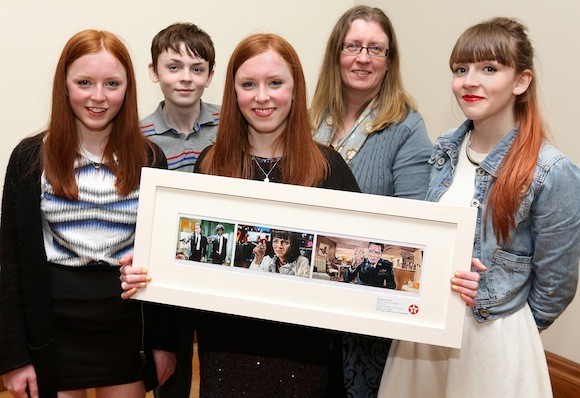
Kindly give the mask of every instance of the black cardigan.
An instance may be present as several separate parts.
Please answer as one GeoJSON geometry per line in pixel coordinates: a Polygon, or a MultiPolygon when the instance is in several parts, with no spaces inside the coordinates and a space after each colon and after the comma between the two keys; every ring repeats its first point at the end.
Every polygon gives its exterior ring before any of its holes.
{"type": "MultiPolygon", "coordinates": [[[[3,194],[0,233],[0,374],[31,364],[35,364],[39,386],[43,390],[47,392],[52,378],[50,371],[53,328],[50,305],[50,290],[48,274],[48,263],[45,251],[40,208],[41,193],[40,180],[42,171],[40,165],[41,151],[44,134],[40,134],[24,139],[13,151],[7,167],[3,194]]],[[[171,331],[150,330],[157,341],[151,344],[157,348],[173,350],[172,342],[163,346],[171,331]]],[[[155,154],[149,152],[150,166],[158,168],[167,168],[167,161],[159,148],[153,147],[155,154]]],[[[169,311],[161,311],[157,309],[145,313],[154,316],[175,316],[169,311]]],[[[168,323],[149,321],[145,324],[168,325],[168,323]]]]}

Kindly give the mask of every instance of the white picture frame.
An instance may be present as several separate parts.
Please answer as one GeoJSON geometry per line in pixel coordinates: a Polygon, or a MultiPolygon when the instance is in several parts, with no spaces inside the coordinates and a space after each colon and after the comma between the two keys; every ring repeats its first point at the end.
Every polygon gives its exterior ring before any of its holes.
{"type": "MultiPolygon", "coordinates": [[[[145,168],[142,173],[133,265],[147,268],[152,281],[133,297],[141,300],[348,332],[460,348],[466,304],[450,288],[450,280],[455,270],[470,270],[470,265],[477,209],[428,202],[357,193],[145,168]],[[304,231],[317,237],[340,237],[346,241],[376,242],[415,248],[422,256],[420,278],[406,290],[396,290],[313,278],[285,275],[235,267],[232,258],[229,266],[180,259],[176,258],[176,244],[183,235],[179,228],[181,220],[188,217],[226,224],[262,225],[292,231],[304,231]]],[[[235,245],[236,237],[231,234],[227,244],[235,245]]],[[[235,257],[235,250],[230,246],[229,253],[235,257]]],[[[318,254],[316,249],[310,251],[312,256],[318,254]]],[[[310,261],[311,268],[315,263],[313,256],[310,261]]]]}

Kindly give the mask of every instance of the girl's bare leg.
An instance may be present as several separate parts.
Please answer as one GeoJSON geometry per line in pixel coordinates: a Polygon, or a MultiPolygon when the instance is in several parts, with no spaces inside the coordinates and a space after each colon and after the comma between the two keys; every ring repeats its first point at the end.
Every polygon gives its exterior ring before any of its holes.
{"type": "Polygon", "coordinates": [[[100,387],[96,388],[96,398],[116,398],[120,397],[129,398],[144,398],[146,393],[144,385],[142,381],[132,383],[112,386],[100,387]]]}

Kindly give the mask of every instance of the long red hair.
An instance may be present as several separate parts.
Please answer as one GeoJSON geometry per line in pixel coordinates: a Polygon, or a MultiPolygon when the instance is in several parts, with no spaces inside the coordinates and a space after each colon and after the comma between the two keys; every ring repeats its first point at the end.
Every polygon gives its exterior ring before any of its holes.
{"type": "Polygon", "coordinates": [[[75,117],[68,99],[66,81],[68,69],[73,62],[82,56],[104,50],[113,55],[125,69],[127,76],[127,87],[123,104],[113,121],[112,128],[103,156],[104,159],[110,159],[108,166],[116,176],[116,189],[121,196],[125,196],[138,187],[141,167],[147,164],[147,148],[151,145],[140,132],[137,105],[136,83],[133,65],[126,47],[118,37],[108,31],[84,30],[71,37],[62,51],[56,68],[52,93],[52,109],[42,153],[42,160],[47,179],[51,182],[54,192],[58,195],[74,200],[78,199],[78,187],[75,180],[74,165],[80,146],[75,117]],[[113,161],[116,154],[117,162],[113,161]]]}
{"type": "Polygon", "coordinates": [[[527,27],[515,19],[499,17],[480,23],[469,28],[460,36],[451,54],[449,64],[452,69],[454,63],[467,63],[493,60],[515,69],[518,74],[528,69],[532,74],[532,80],[527,90],[515,99],[514,112],[519,128],[514,143],[504,160],[496,180],[491,189],[488,201],[488,212],[491,216],[494,232],[498,240],[504,242],[508,240],[510,231],[515,228],[515,216],[523,198],[531,183],[542,143],[547,139],[545,129],[537,99],[537,87],[533,60],[534,50],[527,35],[527,27]]]}
{"type": "Polygon", "coordinates": [[[248,137],[248,123],[239,110],[235,90],[235,75],[240,66],[250,58],[270,50],[276,52],[288,65],[294,80],[294,98],[285,129],[280,135],[275,144],[283,148],[283,159],[280,163],[284,183],[307,186],[318,186],[327,175],[328,164],[321,150],[312,138],[307,109],[306,86],[302,67],[297,54],[291,45],[281,37],[273,34],[255,34],[242,40],[235,49],[228,64],[219,126],[216,140],[213,147],[208,152],[201,165],[201,173],[250,179],[254,165],[251,156],[251,149],[248,137]]]}

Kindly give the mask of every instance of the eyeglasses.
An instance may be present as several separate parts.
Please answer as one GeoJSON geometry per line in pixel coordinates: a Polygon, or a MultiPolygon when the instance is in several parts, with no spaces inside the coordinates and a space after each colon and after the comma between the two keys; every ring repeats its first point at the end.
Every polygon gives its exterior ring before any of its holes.
{"type": "Polygon", "coordinates": [[[381,46],[366,46],[366,47],[356,43],[341,43],[341,51],[346,54],[351,55],[357,55],[361,53],[363,49],[366,49],[369,56],[374,57],[387,57],[389,53],[389,49],[381,46]]]}

